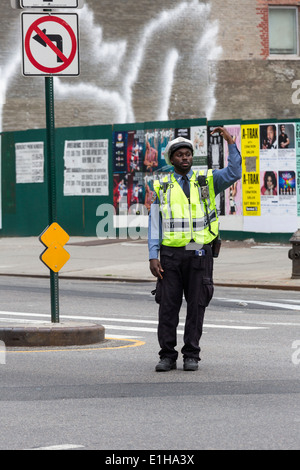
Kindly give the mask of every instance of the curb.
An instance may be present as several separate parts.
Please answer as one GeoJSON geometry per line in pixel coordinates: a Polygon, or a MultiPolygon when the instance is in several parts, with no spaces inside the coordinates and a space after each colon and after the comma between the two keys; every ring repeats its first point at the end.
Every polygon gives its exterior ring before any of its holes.
{"type": "MultiPolygon", "coordinates": [[[[79,276],[81,275],[76,276],[72,276],[61,274],[59,277],[60,280],[69,280],[92,281],[107,281],[120,282],[147,283],[156,282],[156,278],[136,278],[112,276],[79,276]]],[[[0,273],[0,277],[25,277],[30,278],[49,279],[49,275],[36,274],[14,273],[0,273]]]]}
{"type": "Polygon", "coordinates": [[[300,286],[294,286],[285,284],[284,286],[283,284],[277,285],[270,285],[272,284],[267,285],[263,284],[248,283],[242,284],[244,283],[232,283],[218,282],[214,282],[214,286],[227,287],[247,288],[251,289],[255,289],[276,290],[281,290],[296,291],[300,291],[300,286]]]}
{"type": "MultiPolygon", "coordinates": [[[[279,290],[300,291],[300,285],[278,284],[266,284],[251,282],[233,282],[214,281],[214,286],[247,288],[273,290],[279,290]]],[[[89,276],[76,276],[60,275],[59,279],[62,280],[97,281],[133,283],[155,283],[157,279],[141,278],[126,278],[114,276],[97,277],[89,276]]],[[[49,279],[49,276],[36,274],[20,274],[10,273],[8,274],[0,273],[0,276],[7,277],[21,277],[32,278],[49,279]]]]}
{"type": "Polygon", "coordinates": [[[34,325],[22,324],[14,325],[8,324],[0,327],[0,340],[3,341],[6,347],[31,347],[64,346],[76,346],[94,344],[103,342],[105,338],[105,330],[102,325],[78,323],[43,323],[34,325]]]}

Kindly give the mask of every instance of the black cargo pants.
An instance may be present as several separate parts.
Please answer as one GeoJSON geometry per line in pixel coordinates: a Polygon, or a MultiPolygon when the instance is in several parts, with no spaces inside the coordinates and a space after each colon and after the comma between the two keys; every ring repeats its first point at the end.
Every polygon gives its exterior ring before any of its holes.
{"type": "Polygon", "coordinates": [[[213,264],[212,249],[210,245],[204,245],[205,255],[199,256],[195,254],[195,250],[173,247],[169,247],[162,245],[160,259],[163,270],[163,278],[159,283],[158,289],[159,305],[158,341],[161,348],[159,354],[161,358],[166,357],[176,360],[179,354],[175,349],[177,342],[177,328],[179,321],[179,314],[181,307],[184,294],[187,303],[187,307],[183,341],[184,345],[181,350],[184,359],[188,357],[200,360],[200,349],[199,344],[202,333],[203,323],[205,310],[209,303],[213,295],[213,264]]]}

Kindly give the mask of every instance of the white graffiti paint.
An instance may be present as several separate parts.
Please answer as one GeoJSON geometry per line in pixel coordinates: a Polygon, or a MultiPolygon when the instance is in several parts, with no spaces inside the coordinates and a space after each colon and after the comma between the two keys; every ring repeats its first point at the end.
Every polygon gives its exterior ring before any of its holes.
{"type": "MultiPolygon", "coordinates": [[[[134,25],[134,33],[129,31],[128,36],[120,39],[108,38],[104,33],[104,25],[99,24],[92,7],[86,4],[83,9],[79,10],[81,38],[84,42],[81,48],[83,65],[82,75],[75,80],[55,78],[55,96],[60,100],[69,100],[73,98],[99,104],[99,111],[104,105],[109,118],[106,122],[136,122],[134,106],[134,93],[140,83],[142,70],[149,59],[149,55],[154,48],[153,42],[158,35],[162,35],[161,45],[159,46],[156,75],[157,101],[154,105],[156,120],[166,120],[174,118],[170,113],[170,101],[184,100],[186,89],[182,90],[181,96],[174,95],[174,85],[179,79],[183,69],[187,70],[193,83],[192,98],[201,116],[211,119],[216,105],[215,88],[217,83],[216,64],[223,50],[218,44],[218,21],[210,19],[212,15],[210,3],[197,0],[187,0],[178,3],[172,8],[156,12],[144,23],[134,25]],[[181,41],[184,30],[188,36],[188,43],[181,41]]],[[[12,80],[16,73],[21,71],[21,44],[17,44],[14,51],[9,54],[9,60],[1,59],[0,74],[0,131],[3,131],[3,105],[9,98],[12,80]]],[[[12,35],[16,37],[16,30],[19,26],[16,21],[12,26],[12,35]]],[[[147,90],[145,86],[145,105],[147,102],[147,90]]],[[[16,45],[16,40],[10,42],[16,45]]]]}

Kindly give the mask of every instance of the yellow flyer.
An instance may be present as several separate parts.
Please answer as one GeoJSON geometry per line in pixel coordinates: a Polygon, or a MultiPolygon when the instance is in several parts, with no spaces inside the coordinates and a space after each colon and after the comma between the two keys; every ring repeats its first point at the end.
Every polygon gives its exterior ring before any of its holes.
{"type": "Polygon", "coordinates": [[[247,124],[241,126],[241,143],[242,165],[242,179],[243,201],[243,216],[261,216],[260,197],[260,188],[259,165],[259,154],[260,150],[259,139],[259,124],[247,124]]]}

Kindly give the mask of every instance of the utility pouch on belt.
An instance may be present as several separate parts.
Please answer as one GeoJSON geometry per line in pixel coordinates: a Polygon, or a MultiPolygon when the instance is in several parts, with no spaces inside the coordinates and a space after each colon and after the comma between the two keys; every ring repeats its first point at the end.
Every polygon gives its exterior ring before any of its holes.
{"type": "Polygon", "coordinates": [[[200,195],[201,199],[207,199],[209,196],[209,190],[208,183],[205,176],[203,175],[199,175],[198,178],[198,182],[200,189],[200,195]]]}
{"type": "Polygon", "coordinates": [[[218,236],[213,240],[212,245],[212,254],[214,258],[216,258],[220,255],[219,254],[221,246],[221,240],[219,236],[218,236]]]}
{"type": "Polygon", "coordinates": [[[160,304],[161,300],[161,287],[162,289],[161,283],[161,279],[158,279],[156,283],[156,287],[155,289],[151,291],[151,294],[155,296],[155,299],[156,303],[160,304]]]}

